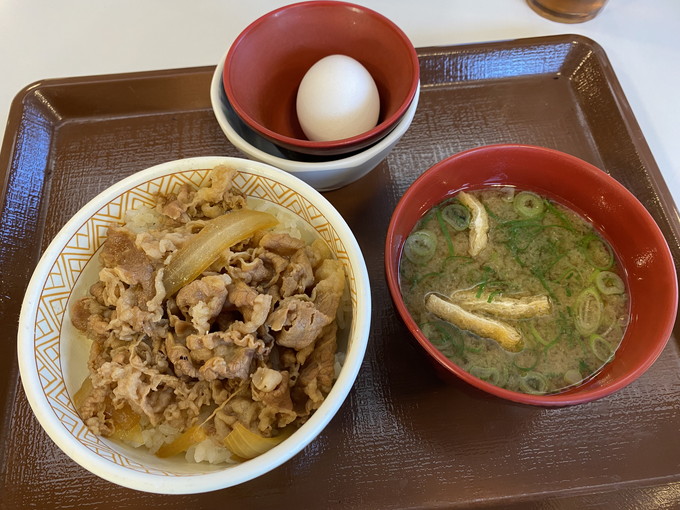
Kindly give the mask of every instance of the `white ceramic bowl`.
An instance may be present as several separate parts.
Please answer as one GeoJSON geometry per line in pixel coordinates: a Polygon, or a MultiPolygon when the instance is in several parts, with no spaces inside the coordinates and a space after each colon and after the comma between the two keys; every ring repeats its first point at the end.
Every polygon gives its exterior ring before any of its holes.
{"type": "Polygon", "coordinates": [[[238,158],[202,157],[169,162],[138,172],[107,189],[84,206],[60,231],[44,253],[30,281],[21,310],[18,338],[18,354],[22,383],[31,406],[40,423],[57,445],[76,462],[98,476],[126,487],[149,492],[173,494],[206,492],[239,484],[274,469],[298,453],[317,436],[339,409],[353,385],[364,356],[369,332],[371,309],[369,281],[365,262],[357,242],[343,218],[326,199],[305,183],[285,172],[261,163],[238,158]],[[108,225],[123,223],[124,213],[142,203],[153,204],[153,193],[166,191],[186,181],[200,186],[209,169],[219,164],[235,165],[240,171],[233,183],[254,203],[263,200],[291,211],[307,226],[320,234],[346,269],[352,307],[352,319],[339,340],[339,349],[346,352],[344,365],[328,397],[308,421],[289,438],[265,454],[240,464],[217,466],[189,463],[182,458],[160,459],[144,450],[124,446],[94,435],[87,429],[76,411],[72,399],[87,373],[88,343],[72,326],[67,313],[73,300],[85,295],[89,286],[97,280],[99,265],[97,252],[105,238],[108,225]]]}
{"type": "Polygon", "coordinates": [[[233,145],[248,157],[280,168],[298,177],[320,191],[328,191],[348,185],[364,176],[378,165],[388,155],[410,126],[417,109],[420,91],[419,86],[408,109],[396,127],[383,138],[369,147],[349,156],[319,161],[302,161],[291,159],[276,146],[251,130],[244,123],[230,122],[226,96],[222,82],[224,59],[222,59],[216,69],[212,79],[210,94],[214,113],[219,124],[226,136],[233,145]]]}

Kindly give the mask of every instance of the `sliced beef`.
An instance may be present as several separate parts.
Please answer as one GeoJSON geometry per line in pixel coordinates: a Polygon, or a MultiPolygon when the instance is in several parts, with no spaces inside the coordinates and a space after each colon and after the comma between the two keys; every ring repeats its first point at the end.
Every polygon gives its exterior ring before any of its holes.
{"type": "Polygon", "coordinates": [[[283,300],[267,319],[267,324],[274,334],[277,344],[282,346],[300,350],[312,344],[319,335],[324,326],[330,323],[332,319],[320,311],[312,302],[294,297],[290,297],[283,300]]]}

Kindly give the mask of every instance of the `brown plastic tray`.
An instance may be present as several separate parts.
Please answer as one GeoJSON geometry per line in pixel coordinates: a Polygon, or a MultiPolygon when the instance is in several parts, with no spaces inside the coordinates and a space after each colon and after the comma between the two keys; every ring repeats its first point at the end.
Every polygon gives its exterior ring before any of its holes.
{"type": "Polygon", "coordinates": [[[44,81],[25,88],[14,101],[0,159],[2,189],[0,197],[0,320],[5,340],[0,365],[0,508],[168,508],[364,508],[489,507],[516,508],[673,508],[680,500],[680,348],[677,329],[661,357],[642,378],[616,394],[586,405],[554,409],[525,406],[499,400],[462,385],[449,385],[438,380],[395,313],[384,279],[383,245],[390,214],[406,187],[430,165],[458,151],[490,143],[517,142],[552,147],[585,159],[616,177],[646,205],[666,235],[677,262],[679,253],[677,210],[602,48],[591,40],[568,35],[473,45],[419,49],[423,94],[411,128],[385,161],[363,179],[346,188],[325,194],[352,226],[367,259],[372,284],[373,322],[368,352],[356,384],[337,416],[316,440],[286,464],[259,479],[215,493],[183,496],[163,496],[131,491],[99,479],[68,459],[41,430],[29,407],[18,378],[14,341],[21,299],[33,268],[50,239],[85,202],[114,182],[138,170],[167,160],[200,155],[240,155],[221,133],[208,101],[212,67],[44,81]]]}

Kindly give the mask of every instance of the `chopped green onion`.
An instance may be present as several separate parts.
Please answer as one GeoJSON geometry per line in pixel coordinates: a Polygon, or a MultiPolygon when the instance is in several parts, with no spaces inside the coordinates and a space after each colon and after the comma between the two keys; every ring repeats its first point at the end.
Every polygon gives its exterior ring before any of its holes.
{"type": "Polygon", "coordinates": [[[500,220],[499,216],[490,209],[487,204],[484,204],[484,208],[486,212],[489,217],[498,221],[500,220]]]}
{"type": "Polygon", "coordinates": [[[469,368],[468,372],[472,375],[476,377],[492,384],[498,386],[501,381],[501,375],[498,369],[494,367],[483,367],[473,366],[469,368]]]}
{"type": "Polygon", "coordinates": [[[465,347],[464,338],[462,332],[455,327],[451,324],[445,321],[441,321],[437,324],[439,330],[443,332],[445,331],[449,336],[452,347],[453,347],[458,355],[462,355],[465,347]]]}
{"type": "Polygon", "coordinates": [[[464,348],[464,340],[460,332],[455,329],[454,326],[444,321],[437,320],[428,322],[422,325],[421,329],[423,333],[431,343],[447,357],[449,358],[462,355],[464,348]]]}
{"type": "Polygon", "coordinates": [[[432,277],[439,276],[443,273],[441,272],[430,272],[413,279],[412,281],[412,285],[417,285],[421,283],[423,281],[427,279],[432,277]]]}
{"type": "Polygon", "coordinates": [[[613,356],[614,352],[612,347],[602,336],[593,334],[589,338],[589,344],[590,348],[593,353],[598,359],[604,363],[608,362],[613,356]]]}
{"type": "Polygon", "coordinates": [[[494,276],[495,272],[493,268],[485,265],[481,268],[484,272],[482,281],[475,285],[477,288],[476,298],[480,298],[481,297],[485,289],[492,287],[502,287],[507,283],[501,280],[492,280],[491,277],[494,276]]]}
{"type": "Polygon", "coordinates": [[[452,239],[442,215],[441,211],[438,207],[435,212],[438,224],[442,233],[445,238],[447,244],[448,252],[449,257],[454,255],[454,250],[453,243],[452,239]]]}
{"type": "Polygon", "coordinates": [[[626,288],[623,281],[616,273],[609,271],[601,271],[596,275],[595,284],[600,292],[605,295],[622,294],[626,288]]]}
{"type": "Polygon", "coordinates": [[[548,200],[546,200],[545,203],[547,211],[551,213],[557,217],[560,221],[562,223],[562,227],[572,232],[575,232],[575,230],[572,223],[565,214],[548,200]]]}
{"type": "Polygon", "coordinates": [[[549,341],[544,339],[542,335],[538,331],[533,323],[529,323],[529,329],[534,339],[540,344],[545,347],[545,350],[547,350],[555,345],[563,333],[558,333],[556,337],[549,341]]]}
{"type": "Polygon", "coordinates": [[[541,215],[545,208],[544,200],[538,195],[532,192],[527,191],[523,191],[514,196],[513,205],[516,211],[521,215],[527,218],[535,218],[541,215]]]}
{"type": "MultiPolygon", "coordinates": [[[[482,282],[478,284],[476,295],[475,298],[481,298],[485,290],[489,288],[499,287],[503,287],[507,283],[500,280],[488,280],[482,282]]],[[[491,292],[495,295],[503,291],[502,289],[499,289],[491,292]]]]}
{"type": "Polygon", "coordinates": [[[404,253],[409,260],[415,264],[423,264],[429,261],[434,255],[437,245],[437,238],[433,233],[427,230],[420,230],[411,234],[406,240],[404,244],[404,253]]]}
{"type": "Polygon", "coordinates": [[[583,238],[581,245],[584,251],[586,258],[596,269],[603,270],[609,270],[614,264],[614,255],[611,246],[597,235],[592,233],[583,238]]]}
{"type": "Polygon", "coordinates": [[[468,256],[464,256],[450,255],[451,256],[447,256],[444,260],[443,265],[446,266],[450,261],[460,259],[461,261],[461,265],[466,265],[474,262],[473,258],[468,256]]]}
{"type": "Polygon", "coordinates": [[[502,294],[502,291],[499,289],[491,292],[488,297],[487,300],[488,303],[492,303],[496,295],[502,294]]]}
{"type": "Polygon", "coordinates": [[[574,279],[578,279],[579,282],[583,281],[583,276],[581,272],[577,267],[570,263],[568,263],[567,268],[557,279],[557,282],[561,283],[565,283],[569,281],[569,280],[574,281],[574,279]]]}
{"type": "Polygon", "coordinates": [[[541,285],[546,291],[550,298],[555,302],[559,302],[558,297],[554,293],[548,284],[542,271],[537,268],[531,270],[532,275],[538,280],[541,285]]]}
{"type": "Polygon", "coordinates": [[[531,332],[534,339],[539,343],[547,347],[548,343],[548,342],[544,340],[542,336],[538,331],[533,323],[529,323],[529,328],[531,332]]]}
{"type": "Polygon", "coordinates": [[[536,349],[526,348],[525,349],[516,354],[513,360],[513,365],[517,368],[523,371],[529,371],[533,369],[538,363],[540,356],[540,354],[536,349]]]}
{"type": "Polygon", "coordinates": [[[421,325],[420,328],[428,340],[439,350],[447,356],[452,353],[447,352],[450,347],[450,337],[447,335],[442,333],[436,326],[434,322],[428,322],[421,325]]]}
{"type": "Polygon", "coordinates": [[[464,350],[467,351],[477,353],[481,352],[483,349],[485,344],[485,340],[475,336],[468,336],[464,344],[464,350]]]}
{"type": "Polygon", "coordinates": [[[577,384],[583,380],[583,377],[578,369],[571,369],[564,373],[563,379],[567,385],[573,385],[577,384]]]}
{"type": "Polygon", "coordinates": [[[596,290],[592,287],[588,287],[577,297],[576,304],[576,310],[575,325],[580,334],[585,336],[593,334],[597,330],[600,325],[603,309],[603,305],[600,297],[596,290]]]}
{"type": "Polygon", "coordinates": [[[522,391],[531,394],[541,394],[545,393],[548,387],[548,382],[545,376],[537,372],[530,372],[520,378],[519,385],[522,391]]]}
{"type": "Polygon", "coordinates": [[[435,219],[435,209],[433,208],[425,214],[421,220],[420,219],[419,225],[422,227],[426,227],[428,223],[434,219],[435,219]]]}
{"type": "Polygon", "coordinates": [[[565,336],[570,347],[573,347],[578,339],[574,326],[572,317],[571,308],[567,306],[566,312],[561,310],[559,312],[557,319],[558,333],[560,337],[565,336]]]}
{"type": "Polygon", "coordinates": [[[450,204],[444,207],[441,212],[444,221],[457,231],[463,231],[469,227],[471,215],[469,210],[461,204],[450,204]]]}

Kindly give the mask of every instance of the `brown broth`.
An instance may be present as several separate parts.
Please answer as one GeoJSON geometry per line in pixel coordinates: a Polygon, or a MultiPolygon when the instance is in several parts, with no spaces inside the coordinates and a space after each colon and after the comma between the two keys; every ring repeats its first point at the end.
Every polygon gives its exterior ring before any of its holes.
{"type": "Polygon", "coordinates": [[[419,235],[427,238],[424,248],[422,241],[416,246],[416,253],[427,252],[432,239],[437,239],[433,255],[412,256],[416,263],[403,254],[400,263],[400,284],[405,303],[415,321],[431,342],[452,361],[473,375],[504,388],[525,393],[548,394],[561,392],[590,378],[612,359],[623,337],[628,320],[629,304],[623,276],[611,247],[586,220],[563,205],[513,188],[494,187],[470,192],[483,206],[489,222],[488,243],[476,256],[469,255],[470,227],[459,231],[446,221],[447,215],[455,220],[465,215],[456,196],[431,209],[417,224],[406,243],[413,243],[419,235]],[[527,318],[501,317],[495,312],[470,310],[468,305],[460,305],[477,316],[490,318],[514,328],[522,335],[517,352],[507,350],[491,339],[481,337],[434,315],[424,305],[430,292],[448,300],[452,294],[466,290],[479,300],[501,306],[506,298],[548,297],[550,313],[527,318]],[[518,207],[522,202],[531,207],[518,207]]]}

